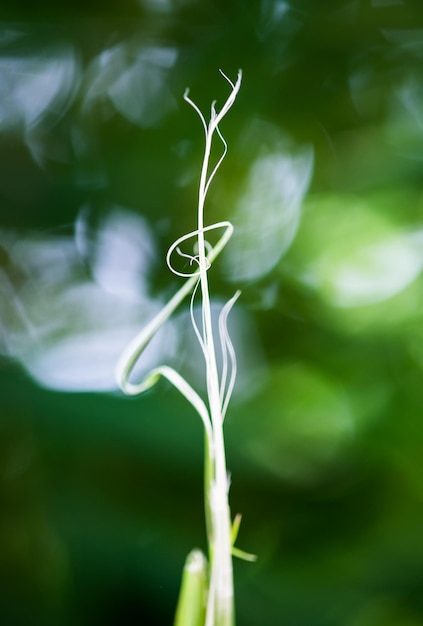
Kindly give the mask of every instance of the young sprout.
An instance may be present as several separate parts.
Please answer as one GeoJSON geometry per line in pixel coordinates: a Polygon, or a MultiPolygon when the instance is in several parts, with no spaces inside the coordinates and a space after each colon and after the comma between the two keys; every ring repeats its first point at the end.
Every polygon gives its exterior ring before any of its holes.
{"type": "Polygon", "coordinates": [[[235,621],[232,561],[232,553],[250,561],[255,557],[233,547],[239,527],[240,515],[231,523],[228,499],[229,485],[224,444],[223,423],[233,389],[236,375],[236,356],[227,328],[227,319],[230,311],[239,296],[239,291],[222,307],[218,322],[218,329],[222,361],[219,371],[217,360],[208,281],[208,271],[231,237],[233,230],[231,223],[227,221],[204,225],[204,205],[210,185],[227,152],[227,145],[218,126],[232,106],[240,89],[242,74],[240,69],[235,84],[221,71],[231,88],[230,94],[220,110],[212,102],[209,122],[191,99],[187,90],[184,95],[185,101],[192,106],[199,116],[205,132],[205,145],[199,185],[196,229],[178,238],[169,248],[166,259],[169,270],[186,281],[164,307],[132,341],[121,355],[116,368],[117,381],[122,390],[129,395],[139,394],[155,385],[161,376],[165,377],[182,393],[195,409],[202,420],[205,432],[205,503],[208,546],[208,564],[201,552],[195,550],[187,557],[174,626],[233,626],[235,621]],[[130,376],[141,354],[158,329],[165,323],[186,296],[191,293],[190,309],[192,324],[204,356],[207,399],[203,400],[187,381],[171,367],[164,365],[155,368],[139,383],[130,382],[130,376]],[[212,144],[215,132],[223,144],[223,152],[214,167],[210,168],[210,159],[212,144]],[[189,259],[190,272],[177,271],[172,263],[174,253],[189,259]],[[213,247],[204,236],[213,230],[222,230],[222,235],[213,247]],[[194,318],[194,298],[201,295],[201,316],[199,325],[194,318]],[[195,254],[182,253],[181,246],[191,239],[195,241],[195,254]]]}

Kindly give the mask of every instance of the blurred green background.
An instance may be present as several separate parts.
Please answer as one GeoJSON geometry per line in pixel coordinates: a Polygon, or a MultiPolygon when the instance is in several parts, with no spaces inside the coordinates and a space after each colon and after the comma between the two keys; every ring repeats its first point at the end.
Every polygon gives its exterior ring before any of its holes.
{"type": "MultiPolygon", "coordinates": [[[[164,383],[143,397],[128,400],[116,391],[112,369],[121,350],[181,284],[164,265],[167,248],[177,237],[195,228],[196,194],[203,147],[202,124],[181,97],[188,85],[193,99],[206,114],[213,99],[222,104],[229,90],[218,69],[235,79],[239,67],[244,74],[240,95],[221,128],[229,144],[229,154],[210,190],[206,222],[231,219],[237,232],[210,274],[215,310],[240,287],[243,294],[231,316],[231,331],[239,362],[238,380],[226,425],[228,465],[232,473],[231,508],[243,515],[238,547],[259,554],[256,564],[235,562],[237,616],[239,626],[415,626],[423,624],[423,195],[423,4],[418,0],[145,0],[21,3],[3,0],[0,12],[0,623],[6,626],[171,625],[184,557],[194,546],[205,547],[202,495],[202,433],[200,420],[177,392],[164,383]]],[[[138,374],[163,361],[176,367],[199,390],[204,389],[201,359],[184,306],[147,350],[138,374]]]]}

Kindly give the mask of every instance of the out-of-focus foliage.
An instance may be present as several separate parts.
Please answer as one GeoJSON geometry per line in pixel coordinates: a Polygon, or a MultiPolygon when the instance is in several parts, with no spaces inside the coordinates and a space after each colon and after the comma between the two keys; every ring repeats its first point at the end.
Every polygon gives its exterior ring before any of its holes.
{"type": "MultiPolygon", "coordinates": [[[[423,623],[423,421],[420,413],[423,402],[423,4],[415,0],[233,0],[128,0],[124,2],[20,3],[3,0],[0,15],[0,621],[7,626],[171,624],[185,555],[195,546],[204,547],[201,425],[192,410],[167,384],[137,400],[123,399],[116,391],[112,368],[122,348],[180,285],[167,271],[164,259],[168,245],[194,227],[197,186],[203,150],[201,129],[182,96],[187,85],[201,107],[227,96],[217,68],[234,77],[241,66],[244,83],[232,115],[222,126],[230,152],[209,193],[208,222],[231,218],[237,233],[210,273],[215,309],[239,287],[243,293],[228,321],[239,360],[239,377],[226,423],[228,465],[232,472],[231,507],[244,514],[238,546],[260,556],[255,564],[235,562],[238,623],[243,626],[416,626],[423,623]]],[[[175,366],[201,392],[205,384],[187,311],[182,309],[147,350],[138,375],[160,362],[175,366]]]]}

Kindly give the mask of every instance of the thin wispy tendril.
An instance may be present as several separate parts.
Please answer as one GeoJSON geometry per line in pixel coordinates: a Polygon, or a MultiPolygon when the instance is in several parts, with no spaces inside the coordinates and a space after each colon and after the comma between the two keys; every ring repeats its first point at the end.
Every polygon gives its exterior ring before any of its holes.
{"type": "Polygon", "coordinates": [[[220,397],[222,409],[222,421],[225,417],[226,413],[233,390],[236,378],[237,368],[236,354],[228,330],[227,325],[228,315],[241,293],[239,289],[230,300],[225,304],[220,313],[218,323],[222,357],[222,368],[220,384],[220,397]]]}

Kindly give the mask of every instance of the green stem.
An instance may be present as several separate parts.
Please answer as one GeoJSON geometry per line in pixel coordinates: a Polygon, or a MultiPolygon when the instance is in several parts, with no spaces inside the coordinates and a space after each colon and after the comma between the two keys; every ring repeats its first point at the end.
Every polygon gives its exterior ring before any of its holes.
{"type": "Polygon", "coordinates": [[[233,579],[232,566],[230,517],[228,499],[228,484],[223,429],[223,420],[219,386],[219,381],[214,341],[207,272],[208,268],[204,232],[204,205],[207,188],[207,176],[213,133],[213,119],[208,128],[199,188],[198,217],[198,253],[202,302],[202,311],[206,367],[207,390],[213,435],[214,468],[208,477],[209,484],[206,490],[206,507],[209,511],[208,517],[211,521],[212,540],[210,541],[212,548],[210,555],[210,581],[206,620],[206,626],[234,626],[233,596],[233,579]]]}

